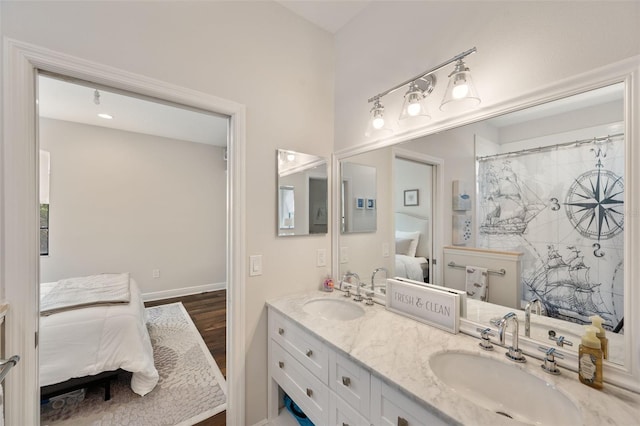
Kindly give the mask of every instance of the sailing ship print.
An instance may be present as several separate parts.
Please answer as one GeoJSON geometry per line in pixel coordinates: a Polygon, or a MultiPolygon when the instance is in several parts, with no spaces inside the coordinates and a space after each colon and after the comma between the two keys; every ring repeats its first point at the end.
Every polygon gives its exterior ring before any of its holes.
{"type": "Polygon", "coordinates": [[[483,196],[480,207],[481,221],[479,228],[481,234],[494,235],[521,235],[525,233],[528,223],[536,217],[546,206],[538,196],[523,182],[519,180],[517,175],[513,170],[508,159],[502,163],[502,169],[498,171],[494,165],[484,168],[484,172],[479,181],[484,188],[479,189],[483,196]]]}
{"type": "Polygon", "coordinates": [[[612,313],[607,307],[600,293],[601,283],[593,281],[590,277],[591,267],[586,265],[581,250],[574,246],[566,246],[569,254],[561,255],[555,245],[549,244],[546,257],[528,278],[524,278],[525,287],[536,297],[543,302],[548,316],[584,324],[590,323],[589,316],[600,315],[605,321],[609,328],[614,328],[612,313]]]}

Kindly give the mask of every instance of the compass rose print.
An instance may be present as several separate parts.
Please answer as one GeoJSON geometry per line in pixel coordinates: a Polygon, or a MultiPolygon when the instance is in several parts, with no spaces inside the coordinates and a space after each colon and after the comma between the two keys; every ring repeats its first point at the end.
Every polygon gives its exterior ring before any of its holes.
{"type": "Polygon", "coordinates": [[[599,240],[609,239],[623,231],[624,218],[623,183],[622,178],[609,171],[598,168],[584,173],[578,177],[570,187],[564,204],[568,218],[576,231],[587,238],[599,240]]]}

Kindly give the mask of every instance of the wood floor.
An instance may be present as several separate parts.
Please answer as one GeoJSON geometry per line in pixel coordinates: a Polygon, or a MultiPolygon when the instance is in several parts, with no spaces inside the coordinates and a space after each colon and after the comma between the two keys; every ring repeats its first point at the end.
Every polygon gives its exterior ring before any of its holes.
{"type": "MultiPolygon", "coordinates": [[[[218,365],[226,379],[226,290],[217,291],[182,297],[149,302],[144,303],[147,307],[160,305],[169,303],[182,302],[218,365]]],[[[215,416],[198,423],[197,426],[226,426],[226,413],[222,412],[215,416]]]]}

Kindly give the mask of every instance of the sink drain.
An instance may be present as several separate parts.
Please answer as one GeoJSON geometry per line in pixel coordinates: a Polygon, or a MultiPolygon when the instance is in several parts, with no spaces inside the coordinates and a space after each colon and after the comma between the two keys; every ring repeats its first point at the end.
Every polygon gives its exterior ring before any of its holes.
{"type": "Polygon", "coordinates": [[[504,412],[500,411],[496,411],[496,414],[512,419],[514,418],[510,415],[504,412]]]}

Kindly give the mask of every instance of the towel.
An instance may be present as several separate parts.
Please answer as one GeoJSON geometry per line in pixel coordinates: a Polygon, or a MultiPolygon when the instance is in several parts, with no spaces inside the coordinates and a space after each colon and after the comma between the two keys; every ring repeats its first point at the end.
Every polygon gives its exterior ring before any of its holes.
{"type": "Polygon", "coordinates": [[[488,273],[486,268],[477,267],[475,266],[466,266],[466,278],[465,282],[467,295],[471,298],[483,301],[486,301],[488,297],[488,273]]]}

